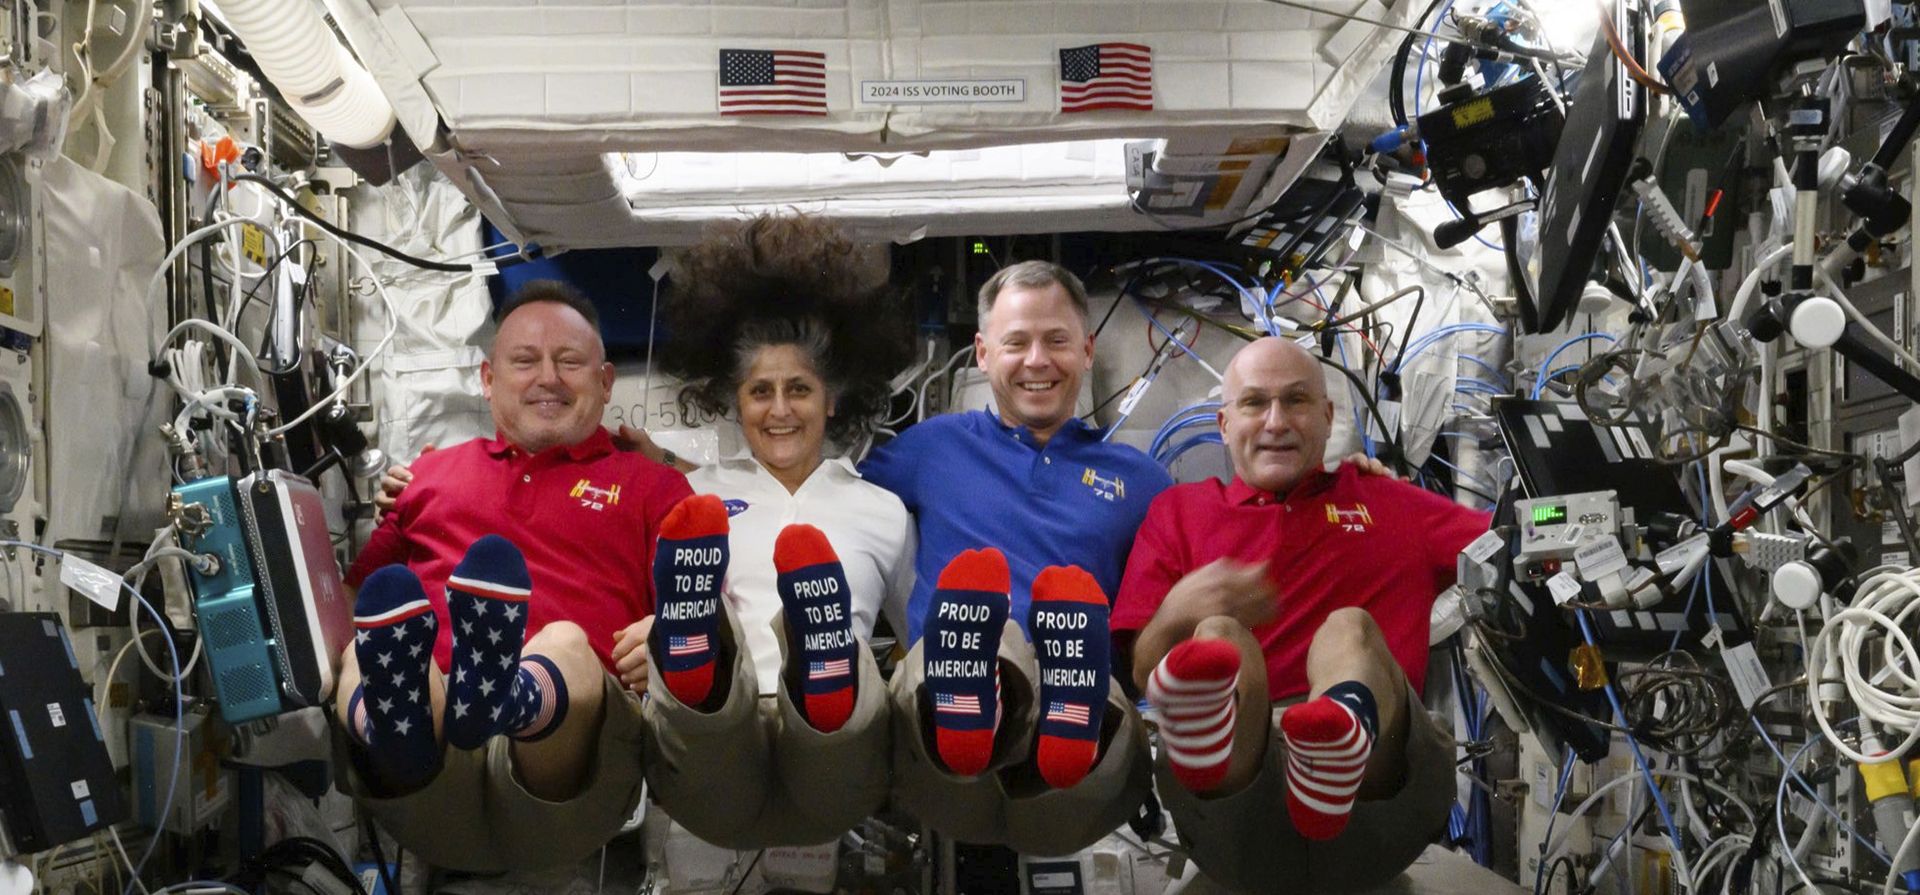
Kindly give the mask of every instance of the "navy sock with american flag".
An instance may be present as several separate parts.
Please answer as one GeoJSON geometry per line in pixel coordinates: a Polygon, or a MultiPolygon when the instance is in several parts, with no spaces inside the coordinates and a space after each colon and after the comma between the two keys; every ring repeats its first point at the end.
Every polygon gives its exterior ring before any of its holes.
{"type": "MultiPolygon", "coordinates": [[[[521,551],[505,538],[490,534],[475,540],[448,580],[446,590],[451,636],[451,671],[447,686],[444,726],[447,745],[462,749],[476,749],[496,735],[509,731],[520,720],[513,691],[520,677],[521,650],[525,640],[531,583],[521,551]]],[[[547,691],[564,699],[564,692],[547,691]]]]}
{"type": "Polygon", "coordinates": [[[977,775],[988,767],[1000,710],[997,648],[1010,610],[1010,573],[1005,558],[997,549],[964,550],[941,571],[923,630],[924,684],[931,707],[937,753],[947,768],[958,775],[977,775]]]}
{"type": "Polygon", "coordinates": [[[1286,708],[1279,719],[1288,755],[1287,776],[1287,804],[1293,825],[1306,839],[1323,840],[1335,838],[1344,829],[1368,763],[1378,724],[1377,706],[1371,690],[1358,681],[1346,681],[1328,688],[1319,698],[1286,708]]]}
{"type": "Polygon", "coordinates": [[[362,680],[351,696],[348,709],[350,731],[365,747],[371,768],[384,785],[406,790],[431,778],[439,766],[440,748],[434,733],[428,675],[439,623],[417,577],[404,565],[388,565],[367,576],[355,598],[355,654],[362,680]]]}
{"type": "Polygon", "coordinates": [[[777,590],[783,605],[783,617],[789,657],[788,681],[798,681],[803,715],[816,730],[829,733],[839,730],[851,714],[856,696],[854,668],[858,646],[852,631],[850,591],[843,568],[825,533],[808,524],[793,524],[783,529],[776,539],[773,557],[777,574],[777,590]]]}
{"type": "Polygon", "coordinates": [[[1108,692],[1109,652],[1109,605],[1103,590],[1090,573],[1076,566],[1048,566],[1034,580],[1028,627],[1033,637],[1040,679],[1039,694],[1044,713],[1040,722],[1036,758],[1041,776],[1053,787],[1064,789],[1076,785],[1095,763],[1108,692]]]}
{"type": "Polygon", "coordinates": [[[727,509],[719,497],[709,494],[696,494],[683,499],[663,518],[654,556],[653,577],[657,608],[650,638],[653,660],[666,686],[676,699],[688,707],[701,707],[712,693],[716,667],[715,641],[719,619],[719,601],[729,557],[727,509]]]}

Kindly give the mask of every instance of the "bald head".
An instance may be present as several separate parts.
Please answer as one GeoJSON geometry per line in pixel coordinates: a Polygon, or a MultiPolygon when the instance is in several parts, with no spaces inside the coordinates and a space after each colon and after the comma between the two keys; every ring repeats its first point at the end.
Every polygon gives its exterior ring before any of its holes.
{"type": "Polygon", "coordinates": [[[1324,378],[1320,373],[1318,363],[1302,346],[1290,339],[1269,336],[1255,340],[1244,347],[1232,357],[1224,372],[1223,392],[1230,402],[1238,388],[1251,378],[1258,378],[1262,372],[1270,372],[1277,368],[1283,368],[1289,372],[1302,373],[1319,396],[1324,398],[1326,394],[1324,378]]]}
{"type": "Polygon", "coordinates": [[[1325,448],[1331,429],[1333,409],[1318,362],[1303,347],[1288,339],[1269,336],[1250,343],[1234,356],[1223,375],[1223,407],[1218,415],[1221,431],[1237,476],[1251,487],[1283,495],[1312,471],[1323,467],[1325,448]]]}

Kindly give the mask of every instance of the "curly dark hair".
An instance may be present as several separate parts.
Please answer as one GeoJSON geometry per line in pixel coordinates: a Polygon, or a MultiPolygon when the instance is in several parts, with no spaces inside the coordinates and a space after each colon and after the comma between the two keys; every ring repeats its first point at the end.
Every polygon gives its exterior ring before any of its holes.
{"type": "Polygon", "coordinates": [[[661,369],[685,381],[679,402],[719,415],[734,410],[738,384],[758,349],[771,345],[796,345],[809,357],[835,401],[836,413],[827,421],[827,438],[845,444],[870,430],[891,401],[890,379],[911,362],[913,351],[901,298],[884,282],[876,284],[863,270],[857,245],[831,220],[788,212],[711,226],[700,242],[683,251],[672,273],[660,313],[672,340],[662,348],[661,369]]]}

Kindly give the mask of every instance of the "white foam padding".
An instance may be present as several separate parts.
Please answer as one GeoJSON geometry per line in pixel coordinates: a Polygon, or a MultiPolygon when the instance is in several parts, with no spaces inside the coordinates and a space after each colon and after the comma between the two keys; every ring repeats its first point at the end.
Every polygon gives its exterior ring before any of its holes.
{"type": "MultiPolygon", "coordinates": [[[[1310,0],[1323,14],[1256,0],[714,0],[706,2],[462,0],[326,0],[344,34],[386,92],[417,145],[441,144],[427,154],[506,233],[557,248],[670,241],[679,221],[648,219],[645,202],[631,209],[618,199],[618,177],[602,156],[621,152],[892,152],[1118,139],[1199,138],[1212,142],[1336,129],[1397,42],[1398,32],[1350,21],[1338,14],[1358,14],[1404,24],[1423,4],[1410,0],[1310,0]],[[718,57],[722,48],[806,50],[825,54],[826,116],[731,117],[720,115],[718,57]],[[1059,112],[1060,50],[1105,41],[1141,43],[1153,49],[1153,111],[1059,112]],[[863,81],[1011,78],[1025,83],[1021,102],[903,105],[862,102],[863,81]]],[[[843,184],[841,198],[871,204],[866,221],[931,215],[929,232],[1030,232],[1046,228],[1031,206],[980,199],[932,209],[913,203],[890,205],[876,177],[843,184]]],[[[1101,187],[1102,201],[1059,207],[1061,216],[1095,214],[1087,226],[1126,230],[1166,226],[1132,211],[1123,185],[1101,187]]],[[[822,172],[810,164],[805,171],[773,170],[816,185],[822,172]]],[[[914,235],[916,227],[892,227],[896,238],[914,235]]],[[[1245,208],[1220,212],[1221,221],[1239,218],[1245,208]]]]}

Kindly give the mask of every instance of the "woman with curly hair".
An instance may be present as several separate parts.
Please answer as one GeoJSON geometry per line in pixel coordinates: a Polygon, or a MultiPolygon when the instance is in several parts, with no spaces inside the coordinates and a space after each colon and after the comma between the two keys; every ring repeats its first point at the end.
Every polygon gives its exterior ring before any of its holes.
{"type": "MultiPolygon", "coordinates": [[[[681,464],[713,523],[702,530],[726,530],[727,566],[715,614],[712,682],[689,689],[676,683],[676,645],[688,641],[667,609],[622,633],[613,654],[623,681],[652,695],[646,710],[656,731],[648,763],[653,792],[674,820],[710,843],[736,848],[807,844],[834,838],[880,806],[888,791],[888,695],[866,642],[882,613],[900,631],[913,582],[914,527],[899,498],[859,478],[848,459],[827,456],[830,441],[845,446],[868,432],[890,398],[889,380],[910,361],[911,349],[897,297],[870,281],[858,249],[836,226],[822,219],[788,213],[717,226],[681,257],[661,314],[674,339],[662,354],[661,369],[685,381],[681,402],[737,420],[747,450],[702,468],[681,464]]],[[[641,450],[664,463],[680,461],[642,438],[641,450]]]]}

